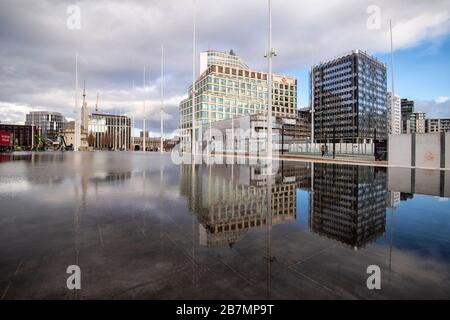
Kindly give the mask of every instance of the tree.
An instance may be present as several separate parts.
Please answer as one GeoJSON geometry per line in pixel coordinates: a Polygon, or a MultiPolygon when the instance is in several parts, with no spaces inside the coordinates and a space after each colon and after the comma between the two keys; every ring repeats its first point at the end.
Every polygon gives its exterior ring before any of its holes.
{"type": "Polygon", "coordinates": [[[96,141],[96,137],[91,133],[90,133],[87,139],[87,141],[89,145],[90,146],[94,146],[96,141]]]}
{"type": "Polygon", "coordinates": [[[111,148],[112,142],[112,138],[110,134],[109,133],[105,135],[104,135],[101,142],[101,143],[104,148],[105,146],[109,148],[110,146],[111,148]]]}

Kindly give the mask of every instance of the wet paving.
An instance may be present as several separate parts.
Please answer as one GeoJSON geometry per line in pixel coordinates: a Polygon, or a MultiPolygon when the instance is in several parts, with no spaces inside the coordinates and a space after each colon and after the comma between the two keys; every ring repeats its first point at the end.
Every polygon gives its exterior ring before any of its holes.
{"type": "Polygon", "coordinates": [[[279,162],[275,168],[276,173],[268,179],[262,164],[174,165],[169,155],[134,153],[56,153],[0,155],[0,299],[383,299],[450,298],[450,205],[449,198],[450,172],[441,172],[302,162],[279,162]],[[77,264],[81,269],[81,290],[68,291],[66,268],[77,264]],[[367,269],[371,264],[381,268],[381,290],[369,290],[367,269]],[[436,187],[425,187],[424,182],[436,187]]]}

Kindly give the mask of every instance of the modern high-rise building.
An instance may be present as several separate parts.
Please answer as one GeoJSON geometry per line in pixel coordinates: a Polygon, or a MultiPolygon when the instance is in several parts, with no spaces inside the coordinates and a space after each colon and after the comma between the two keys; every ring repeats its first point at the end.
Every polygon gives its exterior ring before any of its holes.
{"type": "Polygon", "coordinates": [[[356,250],[365,246],[375,241],[385,233],[386,223],[387,193],[386,189],[387,183],[387,175],[386,170],[373,167],[315,163],[314,168],[313,182],[314,192],[311,196],[310,228],[313,232],[347,245],[356,250]]]}
{"type": "Polygon", "coordinates": [[[352,143],[361,142],[368,142],[387,138],[387,91],[386,66],[363,51],[355,50],[351,52],[313,66],[312,77],[314,116],[314,138],[316,142],[327,142],[335,140],[352,143]]]}
{"type": "Polygon", "coordinates": [[[196,216],[199,223],[198,230],[200,245],[205,246],[232,246],[242,238],[249,230],[265,226],[269,223],[276,225],[296,220],[297,204],[296,189],[304,182],[296,177],[304,178],[306,173],[310,172],[309,164],[303,163],[301,164],[286,164],[274,175],[270,190],[271,198],[271,218],[269,222],[267,211],[268,203],[267,198],[268,186],[267,182],[268,176],[263,173],[263,168],[258,165],[241,165],[237,168],[225,165],[213,165],[211,169],[198,168],[194,172],[191,165],[180,165],[180,194],[189,200],[189,208],[196,216]]]}
{"type": "Polygon", "coordinates": [[[26,115],[25,125],[31,126],[34,125],[35,131],[45,139],[57,140],[59,132],[63,129],[66,122],[66,118],[62,114],[58,112],[38,111],[33,111],[26,115]]]}
{"type": "Polygon", "coordinates": [[[231,49],[229,53],[227,52],[214,51],[210,51],[200,52],[200,75],[206,71],[210,65],[219,65],[236,68],[241,69],[249,69],[248,65],[242,61],[242,59],[235,54],[231,49]]]}
{"type": "Polygon", "coordinates": [[[446,118],[448,119],[427,119],[425,120],[426,128],[426,133],[433,133],[450,132],[450,118],[446,118]]]}
{"type": "Polygon", "coordinates": [[[425,124],[426,118],[426,114],[422,112],[412,112],[406,122],[406,133],[410,134],[411,133],[418,134],[422,134],[426,132],[426,122],[425,124]]]}
{"type": "MultiPolygon", "coordinates": [[[[200,75],[195,84],[195,127],[197,131],[200,126],[208,123],[267,111],[268,96],[267,81],[267,73],[252,70],[237,56],[232,51],[228,53],[216,51],[201,52],[200,75]]],[[[295,78],[274,75],[272,92],[273,102],[273,116],[295,117],[297,113],[297,82],[295,78]]],[[[189,89],[189,96],[180,103],[180,124],[179,124],[182,147],[188,149],[192,139],[192,124],[193,116],[192,99],[192,85],[189,89]]]]}
{"type": "Polygon", "coordinates": [[[388,133],[391,134],[400,134],[402,133],[401,126],[401,101],[399,96],[397,95],[394,96],[394,99],[392,99],[392,94],[390,91],[387,96],[388,104],[387,121],[388,119],[388,133]]]}
{"type": "Polygon", "coordinates": [[[132,150],[131,127],[131,120],[129,117],[116,115],[102,114],[94,113],[89,117],[88,140],[92,140],[90,144],[93,148],[98,149],[128,150],[132,150]]]}
{"type": "Polygon", "coordinates": [[[406,99],[401,99],[401,113],[402,129],[402,133],[407,133],[408,122],[412,113],[414,112],[414,101],[406,99]]]}

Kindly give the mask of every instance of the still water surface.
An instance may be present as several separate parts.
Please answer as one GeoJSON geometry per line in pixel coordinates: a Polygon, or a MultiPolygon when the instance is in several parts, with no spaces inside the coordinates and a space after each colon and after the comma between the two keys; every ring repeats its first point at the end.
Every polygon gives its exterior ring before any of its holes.
{"type": "Polygon", "coordinates": [[[0,155],[0,298],[5,299],[232,299],[325,299],[450,298],[450,205],[448,201],[449,173],[427,172],[359,166],[294,162],[280,162],[276,173],[269,181],[260,165],[174,165],[167,154],[97,153],[55,153],[0,155]],[[66,288],[66,267],[77,264],[82,270],[81,291],[71,291],[66,288]],[[381,290],[367,290],[367,268],[372,264],[381,268],[381,290]]]}

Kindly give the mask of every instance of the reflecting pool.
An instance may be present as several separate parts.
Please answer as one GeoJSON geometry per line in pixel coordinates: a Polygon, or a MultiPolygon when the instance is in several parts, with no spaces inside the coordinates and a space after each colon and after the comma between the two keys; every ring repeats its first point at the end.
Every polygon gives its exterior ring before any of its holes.
{"type": "Polygon", "coordinates": [[[278,163],[276,172],[268,177],[262,164],[174,165],[169,155],[134,153],[56,153],[0,155],[0,299],[331,299],[450,298],[450,172],[286,161],[278,163]],[[81,267],[81,290],[71,291],[66,288],[67,268],[70,264],[81,267]],[[381,290],[369,290],[367,267],[377,265],[381,271],[381,290]]]}

